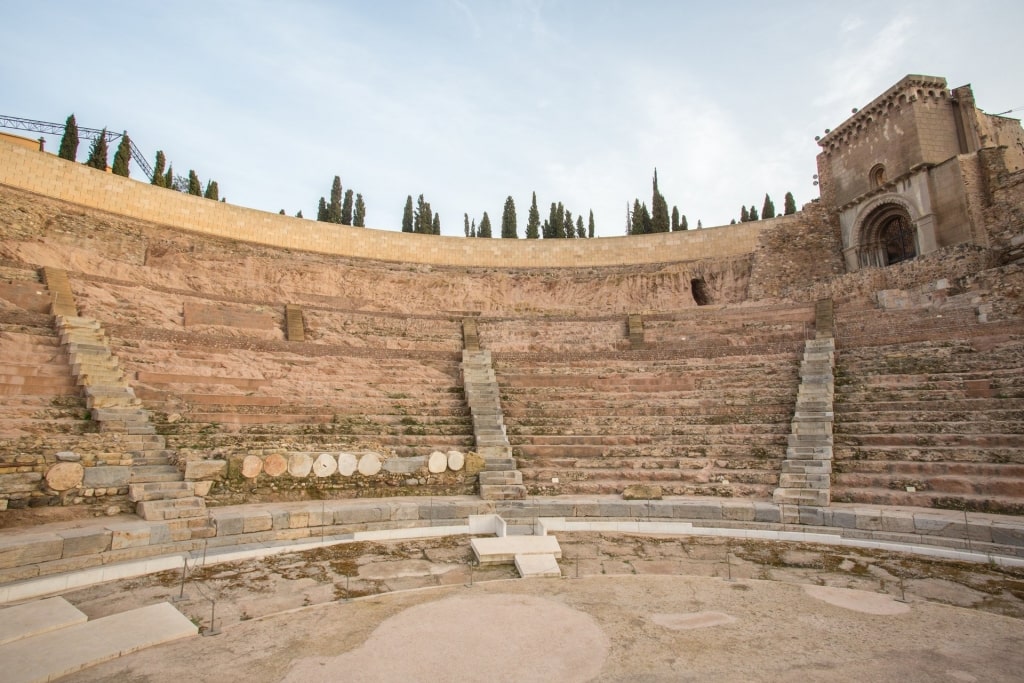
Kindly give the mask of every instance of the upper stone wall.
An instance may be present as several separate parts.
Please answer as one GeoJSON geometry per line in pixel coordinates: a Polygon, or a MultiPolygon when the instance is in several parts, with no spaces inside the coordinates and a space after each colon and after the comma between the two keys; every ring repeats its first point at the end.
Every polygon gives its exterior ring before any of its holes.
{"type": "Polygon", "coordinates": [[[357,258],[417,264],[513,268],[576,267],[633,265],[715,259],[749,255],[756,249],[760,232],[773,221],[753,222],[716,229],[594,239],[546,240],[470,239],[348,227],[289,217],[199,198],[106,173],[0,140],[0,184],[104,211],[197,233],[271,246],[357,258]]]}

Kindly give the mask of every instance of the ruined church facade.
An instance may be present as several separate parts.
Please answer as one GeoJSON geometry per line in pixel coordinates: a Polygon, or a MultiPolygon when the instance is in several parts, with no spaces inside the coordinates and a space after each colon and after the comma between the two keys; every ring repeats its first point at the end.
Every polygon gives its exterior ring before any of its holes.
{"type": "Polygon", "coordinates": [[[843,260],[848,273],[871,267],[883,267],[961,243],[971,243],[983,248],[999,248],[985,208],[991,206],[1000,181],[1024,169],[1024,130],[1017,119],[988,114],[977,108],[970,84],[949,90],[945,78],[910,74],[817,141],[822,149],[817,160],[822,203],[838,215],[843,260]]]}

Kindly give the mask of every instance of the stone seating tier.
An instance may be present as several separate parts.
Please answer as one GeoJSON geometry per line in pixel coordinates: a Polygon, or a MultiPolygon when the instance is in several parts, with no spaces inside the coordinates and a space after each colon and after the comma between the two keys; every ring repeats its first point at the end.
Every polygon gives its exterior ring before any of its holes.
{"type": "Polygon", "coordinates": [[[546,493],[619,493],[631,483],[655,483],[668,495],[722,495],[768,497],[778,480],[778,467],[785,452],[797,387],[797,354],[730,356],[713,361],[685,358],[648,360],[643,353],[582,361],[573,365],[518,356],[503,356],[495,363],[511,444],[528,489],[546,493]]]}
{"type": "Polygon", "coordinates": [[[975,324],[972,337],[844,350],[836,356],[840,376],[836,386],[834,491],[840,501],[954,507],[1021,513],[1024,492],[1024,341],[1021,337],[981,335],[992,327],[975,324]]]}

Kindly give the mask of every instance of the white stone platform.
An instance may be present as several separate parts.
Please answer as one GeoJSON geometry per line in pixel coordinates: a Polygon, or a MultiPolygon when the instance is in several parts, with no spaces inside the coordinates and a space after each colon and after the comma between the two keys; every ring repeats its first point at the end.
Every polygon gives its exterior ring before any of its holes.
{"type": "Polygon", "coordinates": [[[550,555],[554,558],[561,558],[561,550],[556,537],[552,536],[505,536],[492,538],[471,538],[471,545],[477,560],[481,565],[486,564],[514,563],[517,555],[550,555]]]}
{"type": "MultiPolygon", "coordinates": [[[[198,634],[198,627],[168,603],[159,603],[138,609],[54,630],[0,645],[0,660],[3,664],[3,680],[7,683],[44,683],[89,667],[142,649],[198,634]]],[[[32,602],[28,607],[41,604],[32,602]]]]}
{"type": "Polygon", "coordinates": [[[52,631],[87,622],[87,616],[61,597],[54,597],[6,608],[0,610],[0,646],[19,640],[36,636],[52,631]]]}

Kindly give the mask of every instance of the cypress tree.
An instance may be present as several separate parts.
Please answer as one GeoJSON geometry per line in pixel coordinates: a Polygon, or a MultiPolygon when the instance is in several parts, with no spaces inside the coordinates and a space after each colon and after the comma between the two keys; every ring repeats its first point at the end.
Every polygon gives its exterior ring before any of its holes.
{"type": "Polygon", "coordinates": [[[512,196],[508,196],[505,202],[503,210],[501,228],[501,234],[502,238],[518,238],[517,229],[517,221],[514,203],[512,196]]]}
{"type": "Polygon", "coordinates": [[[327,204],[325,199],[322,195],[319,200],[317,216],[317,221],[326,222],[328,221],[328,213],[327,204]]]}
{"type": "Polygon", "coordinates": [[[200,181],[196,173],[190,168],[188,180],[188,194],[196,196],[202,196],[202,189],[200,181]]]}
{"type": "Polygon", "coordinates": [[[465,237],[470,237],[470,220],[468,216],[468,213],[464,213],[464,231],[465,237]]]}
{"type": "Polygon", "coordinates": [[[342,187],[339,175],[335,176],[333,180],[329,203],[327,209],[327,222],[336,223],[341,223],[342,209],[342,187]]]}
{"type": "Polygon", "coordinates": [[[301,209],[296,213],[295,217],[300,219],[303,218],[303,214],[301,209]]]}
{"type": "Polygon", "coordinates": [[[361,193],[356,194],[352,226],[357,227],[365,227],[366,207],[361,193]]]}
{"type": "Polygon", "coordinates": [[[492,238],[492,233],[490,220],[486,211],[484,211],[477,233],[477,237],[488,238],[492,238]]]}
{"type": "Polygon", "coordinates": [[[413,204],[411,195],[409,195],[403,211],[402,228],[402,232],[414,232],[414,223],[413,204]]]}
{"type": "Polygon", "coordinates": [[[440,221],[439,214],[435,212],[433,218],[431,226],[431,234],[437,235],[441,235],[441,226],[440,221]]]}
{"type": "Polygon", "coordinates": [[[795,214],[797,210],[795,200],[791,192],[787,192],[785,196],[784,203],[784,215],[788,215],[795,214]]]}
{"type": "Polygon", "coordinates": [[[565,209],[560,201],[557,205],[557,211],[552,224],[552,230],[554,238],[565,238],[565,227],[564,223],[565,217],[565,209]]]}
{"type": "Polygon", "coordinates": [[[157,151],[156,158],[151,184],[163,187],[165,184],[164,172],[165,172],[166,159],[163,151],[157,151]]]}
{"type": "Polygon", "coordinates": [[[680,226],[680,230],[684,231],[688,230],[688,223],[687,219],[685,215],[681,216],[680,226]]]}
{"type": "Polygon", "coordinates": [[[208,182],[204,194],[203,193],[204,198],[211,199],[215,201],[219,200],[219,190],[218,183],[212,180],[208,182]]]}
{"type": "Polygon", "coordinates": [[[175,187],[174,180],[173,165],[169,165],[164,178],[164,183],[163,187],[170,189],[179,189],[175,187]]]}
{"type": "Polygon", "coordinates": [[[667,203],[664,197],[660,192],[658,186],[657,172],[655,168],[653,180],[653,188],[651,214],[651,227],[650,232],[668,232],[670,228],[667,203]]]}
{"type": "Polygon", "coordinates": [[[340,223],[347,225],[352,225],[353,209],[353,190],[350,189],[345,191],[343,205],[342,204],[340,223]]]}
{"type": "Polygon", "coordinates": [[[58,154],[59,158],[75,161],[79,144],[79,138],[77,124],[74,114],[71,114],[66,121],[64,132],[61,141],[58,154]]]}
{"type": "Polygon", "coordinates": [[[124,177],[129,177],[130,171],[131,150],[130,145],[131,145],[130,138],[125,130],[122,134],[120,142],[115,153],[112,169],[112,174],[124,177]]]}
{"type": "Polygon", "coordinates": [[[758,221],[759,218],[756,207],[752,205],[749,210],[748,215],[750,221],[758,221]]]}
{"type": "Polygon", "coordinates": [[[550,206],[549,215],[548,219],[545,221],[543,235],[544,238],[553,238],[557,237],[557,227],[561,222],[562,210],[558,204],[552,202],[550,206]]]}
{"type": "Polygon", "coordinates": [[[679,212],[677,206],[673,206],[671,217],[671,231],[674,232],[680,230],[679,221],[679,212]]]}
{"type": "Polygon", "coordinates": [[[540,220],[535,191],[533,192],[531,205],[528,216],[528,222],[526,232],[526,239],[536,239],[540,237],[540,220]]]}
{"type": "Polygon", "coordinates": [[[697,229],[701,229],[703,228],[701,220],[700,219],[698,220],[697,229]]]}
{"type": "Polygon", "coordinates": [[[589,213],[588,234],[588,238],[595,238],[595,224],[594,219],[593,212],[591,209],[589,213]]]}
{"type": "Polygon", "coordinates": [[[95,139],[90,149],[89,155],[85,165],[100,170],[106,170],[107,166],[108,148],[106,138],[107,132],[105,127],[97,139],[95,139]]]}
{"type": "Polygon", "coordinates": [[[639,199],[635,199],[633,205],[630,224],[628,232],[629,235],[634,235],[643,234],[643,224],[641,208],[639,199]]]}
{"type": "Polygon", "coordinates": [[[547,238],[551,233],[550,224],[548,219],[545,219],[541,227],[541,235],[547,238]]]}
{"type": "Polygon", "coordinates": [[[746,207],[742,205],[741,209],[740,220],[741,223],[746,222],[750,220],[748,212],[746,207]]]}
{"type": "Polygon", "coordinates": [[[571,212],[566,209],[564,215],[562,226],[562,232],[561,237],[566,238],[575,238],[575,227],[571,212]]]}
{"type": "Polygon", "coordinates": [[[735,225],[737,223],[735,218],[734,218],[730,220],[730,225],[735,225]]]}
{"type": "Polygon", "coordinates": [[[761,213],[761,217],[764,219],[774,218],[776,214],[774,205],[768,194],[766,193],[761,213]]]}
{"type": "Polygon", "coordinates": [[[424,195],[420,194],[417,199],[416,209],[414,214],[413,231],[417,233],[423,233],[428,232],[424,227],[425,222],[428,227],[431,216],[427,209],[427,205],[424,199],[424,195]]]}
{"type": "Polygon", "coordinates": [[[474,218],[471,224],[469,237],[475,238],[478,237],[475,218],[474,218]]]}
{"type": "Polygon", "coordinates": [[[581,215],[577,217],[576,229],[577,237],[582,239],[587,237],[586,229],[581,215]]]}

